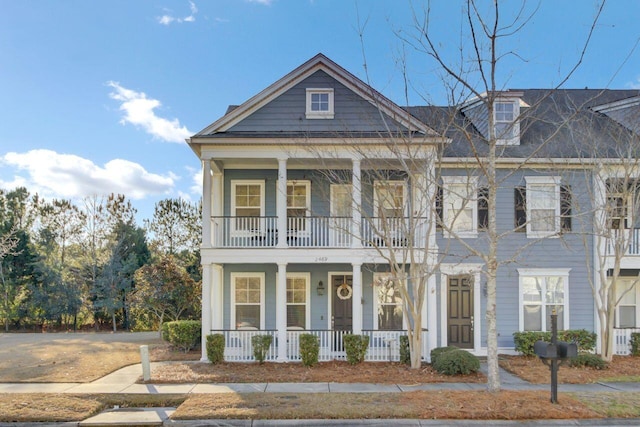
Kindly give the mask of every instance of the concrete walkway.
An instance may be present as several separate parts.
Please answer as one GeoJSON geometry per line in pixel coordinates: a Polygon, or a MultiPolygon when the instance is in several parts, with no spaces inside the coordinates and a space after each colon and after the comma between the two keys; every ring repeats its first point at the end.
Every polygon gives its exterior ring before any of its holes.
{"type": "MultiPolygon", "coordinates": [[[[57,393],[80,394],[198,394],[267,392],[304,393],[322,393],[339,392],[360,393],[383,392],[401,392],[421,390],[431,391],[436,390],[486,390],[486,383],[429,383],[416,385],[324,382],[310,383],[212,383],[200,384],[192,383],[170,384],[136,384],[143,374],[140,363],[123,368],[90,383],[0,383],[0,393],[57,393]]],[[[558,392],[640,392],[640,383],[618,382],[601,382],[592,384],[559,384],[558,392]]],[[[500,375],[502,388],[506,390],[550,390],[549,384],[531,384],[501,369],[500,375]]],[[[152,371],[155,366],[172,362],[151,363],[152,371]]],[[[486,365],[482,364],[481,370],[486,374],[486,365]]]]}
{"type": "MultiPolygon", "coordinates": [[[[0,383],[0,393],[57,393],[80,394],[194,394],[282,392],[287,393],[324,393],[339,392],[360,393],[450,390],[486,390],[486,384],[466,383],[435,383],[415,385],[323,382],[319,383],[279,383],[137,384],[142,375],[142,366],[138,364],[123,368],[90,383],[0,383]]],[[[84,427],[88,426],[145,425],[188,426],[222,425],[227,426],[339,426],[349,425],[358,426],[384,426],[389,425],[412,426],[445,426],[482,425],[517,426],[572,425],[606,426],[617,425],[639,425],[640,420],[540,420],[527,422],[426,420],[288,420],[226,420],[172,421],[168,418],[176,408],[116,408],[101,413],[79,423],[24,423],[12,424],[0,423],[0,427],[7,425],[11,427],[37,425],[75,426],[84,427]]],[[[573,384],[558,385],[558,392],[640,392],[640,383],[617,383],[573,384]]],[[[500,373],[502,388],[506,390],[550,390],[549,384],[531,384],[501,369],[500,373]]],[[[155,366],[172,362],[151,363],[152,372],[155,366]]],[[[486,375],[486,363],[480,368],[486,375]]]]}

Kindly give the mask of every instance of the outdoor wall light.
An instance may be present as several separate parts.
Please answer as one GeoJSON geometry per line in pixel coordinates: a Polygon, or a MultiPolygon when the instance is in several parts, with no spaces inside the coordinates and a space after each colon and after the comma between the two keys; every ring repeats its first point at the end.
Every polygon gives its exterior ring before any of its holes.
{"type": "Polygon", "coordinates": [[[320,296],[324,295],[325,288],[324,287],[323,281],[319,281],[318,283],[317,290],[317,294],[320,296]]]}

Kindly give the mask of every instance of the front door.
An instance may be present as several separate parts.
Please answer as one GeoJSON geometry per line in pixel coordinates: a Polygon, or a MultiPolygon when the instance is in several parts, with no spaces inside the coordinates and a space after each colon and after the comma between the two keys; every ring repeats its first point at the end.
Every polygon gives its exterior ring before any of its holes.
{"type": "Polygon", "coordinates": [[[448,283],[448,322],[447,335],[448,345],[468,349],[474,349],[474,332],[473,281],[471,276],[449,276],[448,283]]]}
{"type": "Polygon", "coordinates": [[[342,335],[346,333],[351,333],[352,329],[352,275],[331,275],[331,281],[332,303],[332,329],[335,331],[344,331],[336,333],[333,345],[335,351],[343,351],[342,335]]]}

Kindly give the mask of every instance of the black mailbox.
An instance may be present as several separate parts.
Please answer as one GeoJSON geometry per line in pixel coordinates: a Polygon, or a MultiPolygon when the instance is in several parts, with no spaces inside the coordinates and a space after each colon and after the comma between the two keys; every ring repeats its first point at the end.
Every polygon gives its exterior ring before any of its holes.
{"type": "Polygon", "coordinates": [[[553,359],[558,358],[558,349],[556,345],[543,341],[538,341],[534,343],[534,351],[537,356],[541,358],[551,358],[553,359]]]}
{"type": "Polygon", "coordinates": [[[557,343],[557,352],[559,358],[572,358],[577,356],[578,352],[576,343],[570,343],[559,341],[557,343]]]}

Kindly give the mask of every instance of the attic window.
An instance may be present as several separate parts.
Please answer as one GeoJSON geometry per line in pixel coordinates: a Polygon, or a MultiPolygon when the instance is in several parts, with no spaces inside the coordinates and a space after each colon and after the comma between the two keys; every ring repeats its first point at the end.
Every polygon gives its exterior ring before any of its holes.
{"type": "Polygon", "coordinates": [[[494,122],[495,134],[498,145],[519,145],[519,132],[520,134],[519,123],[517,120],[519,113],[519,104],[518,100],[502,100],[494,102],[494,122]]]}
{"type": "Polygon", "coordinates": [[[334,119],[334,93],[333,89],[306,89],[306,119],[334,119]]]}

